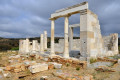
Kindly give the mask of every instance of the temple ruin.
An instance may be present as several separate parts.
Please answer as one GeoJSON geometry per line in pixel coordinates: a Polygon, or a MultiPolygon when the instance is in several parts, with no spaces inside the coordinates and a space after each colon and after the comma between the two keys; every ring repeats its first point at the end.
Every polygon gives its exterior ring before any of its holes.
{"type": "Polygon", "coordinates": [[[80,58],[81,59],[89,57],[97,57],[112,56],[116,54],[118,54],[118,34],[116,33],[112,34],[109,36],[104,36],[104,38],[101,34],[100,26],[99,21],[97,15],[88,9],[88,4],[87,2],[83,2],[83,3],[78,4],[70,7],[58,10],[55,13],[51,14],[51,19],[50,17],[51,23],[51,56],[55,55],[55,51],[58,50],[57,52],[62,51],[63,55],[63,57],[68,58],[69,58],[69,51],[73,49],[75,42],[79,42],[74,46],[77,46],[78,49],[79,47],[80,55],[81,55],[80,58]],[[55,44],[54,41],[54,30],[55,20],[61,17],[63,17],[65,18],[64,25],[64,40],[59,40],[59,43],[55,44]],[[77,24],[69,26],[69,17],[74,14],[80,14],[80,24],[77,24]],[[80,27],[80,39],[78,40],[73,40],[73,27],[80,27]],[[63,48],[60,47],[63,46],[63,48]],[[68,40],[69,38],[69,42],[68,40]],[[60,49],[62,50],[59,50],[60,49]]]}
{"type": "MultiPolygon", "coordinates": [[[[88,9],[88,4],[87,2],[83,2],[83,3],[78,4],[70,7],[58,10],[55,13],[51,14],[51,19],[50,17],[51,23],[51,47],[50,56],[54,56],[56,55],[55,53],[57,52],[62,53],[64,58],[69,58],[72,50],[73,51],[75,50],[79,51],[79,59],[82,60],[84,59],[85,61],[87,58],[88,57],[92,57],[96,58],[97,57],[112,56],[118,54],[118,35],[117,33],[111,34],[108,36],[102,36],[101,32],[100,27],[99,21],[97,15],[88,9]],[[64,39],[60,39],[59,42],[60,43],[54,43],[54,36],[55,20],[61,17],[63,17],[65,18],[64,25],[64,39]],[[75,14],[80,14],[80,23],[69,25],[69,17],[75,14]],[[73,39],[73,29],[76,27],[80,27],[80,39],[73,39]]],[[[39,44],[38,41],[34,40],[31,42],[30,43],[29,39],[24,40],[20,40],[19,47],[19,52],[22,53],[28,53],[33,52],[31,53],[40,52],[42,55],[44,52],[44,50],[47,50],[47,33],[45,30],[44,34],[41,34],[41,39],[39,44]]]]}
{"type": "Polygon", "coordinates": [[[19,40],[19,53],[23,54],[27,53],[25,54],[34,53],[42,53],[40,54],[44,53],[44,50],[47,50],[47,31],[44,31],[44,34],[39,35],[41,36],[40,40],[40,44],[37,40],[34,40],[30,41],[27,37],[26,40],[19,40]]]}

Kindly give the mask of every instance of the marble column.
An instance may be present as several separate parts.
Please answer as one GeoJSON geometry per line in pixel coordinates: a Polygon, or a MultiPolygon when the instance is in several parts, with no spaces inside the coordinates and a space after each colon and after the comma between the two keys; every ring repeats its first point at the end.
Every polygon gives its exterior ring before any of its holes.
{"type": "Polygon", "coordinates": [[[64,28],[64,52],[63,57],[68,58],[69,58],[69,48],[68,45],[69,47],[68,38],[68,29],[69,21],[69,17],[67,16],[65,17],[64,28]]]}
{"type": "Polygon", "coordinates": [[[29,40],[30,39],[26,38],[26,53],[30,52],[29,51],[29,40]]]}
{"type": "Polygon", "coordinates": [[[43,39],[44,41],[43,36],[43,34],[41,34],[40,41],[40,53],[43,54],[44,52],[44,44],[42,43],[44,43],[43,39]]]}
{"type": "Polygon", "coordinates": [[[70,27],[69,30],[69,51],[73,50],[72,49],[73,43],[73,27],[70,27]]]}
{"type": "Polygon", "coordinates": [[[22,52],[22,44],[23,40],[19,40],[19,53],[22,52]]]}
{"type": "Polygon", "coordinates": [[[55,20],[51,20],[51,54],[49,55],[54,56],[55,55],[54,44],[54,32],[55,20]]]}
{"type": "Polygon", "coordinates": [[[44,49],[47,50],[47,31],[44,31],[44,49]]]}
{"type": "Polygon", "coordinates": [[[36,50],[36,41],[38,40],[33,40],[32,45],[32,52],[35,52],[36,50]]]}

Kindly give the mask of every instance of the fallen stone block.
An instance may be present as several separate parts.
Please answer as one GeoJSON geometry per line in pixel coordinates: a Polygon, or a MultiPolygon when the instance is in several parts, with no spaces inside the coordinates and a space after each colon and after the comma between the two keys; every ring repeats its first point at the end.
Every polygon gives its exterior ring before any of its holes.
{"type": "Polygon", "coordinates": [[[49,71],[51,69],[54,69],[54,64],[49,64],[48,67],[49,71]]]}
{"type": "Polygon", "coordinates": [[[8,71],[12,70],[12,67],[11,66],[7,66],[6,65],[5,70],[8,71]]]}
{"type": "Polygon", "coordinates": [[[116,71],[106,66],[101,66],[95,69],[96,71],[107,72],[114,72],[116,71]]]}
{"type": "Polygon", "coordinates": [[[21,69],[14,69],[15,74],[16,73],[21,72],[21,69]]]}
{"type": "Polygon", "coordinates": [[[42,60],[47,61],[48,61],[48,58],[45,58],[42,60]]]}
{"type": "Polygon", "coordinates": [[[23,62],[25,66],[29,66],[37,64],[36,61],[25,61],[23,62]]]}
{"type": "Polygon", "coordinates": [[[0,73],[2,73],[4,68],[0,67],[0,73]]]}
{"type": "Polygon", "coordinates": [[[16,64],[13,66],[17,69],[19,69],[20,68],[22,64],[20,63],[16,64]]]}
{"type": "Polygon", "coordinates": [[[48,77],[47,76],[43,76],[39,79],[42,80],[48,80],[48,77]]]}
{"type": "Polygon", "coordinates": [[[7,78],[10,78],[11,77],[11,73],[7,71],[3,71],[3,76],[7,78]]]}
{"type": "Polygon", "coordinates": [[[23,71],[27,70],[26,69],[26,68],[23,64],[21,67],[22,72],[23,71]]]}
{"type": "Polygon", "coordinates": [[[16,55],[14,56],[10,56],[9,59],[15,59],[20,58],[20,55],[16,55]]]}
{"type": "Polygon", "coordinates": [[[62,68],[62,64],[57,64],[59,63],[55,64],[54,65],[54,66],[57,70],[58,69],[62,68]]]}
{"type": "Polygon", "coordinates": [[[54,72],[53,71],[53,75],[62,79],[65,80],[68,76],[67,77],[64,73],[54,72]]]}
{"type": "Polygon", "coordinates": [[[118,64],[120,64],[120,59],[118,59],[118,64]]]}
{"type": "Polygon", "coordinates": [[[48,70],[48,64],[42,63],[44,64],[39,63],[38,64],[30,66],[28,69],[29,69],[31,73],[36,73],[42,71],[48,70]]]}
{"type": "Polygon", "coordinates": [[[58,69],[62,68],[62,64],[57,63],[53,62],[49,62],[48,64],[53,64],[54,66],[54,68],[58,69]]]}

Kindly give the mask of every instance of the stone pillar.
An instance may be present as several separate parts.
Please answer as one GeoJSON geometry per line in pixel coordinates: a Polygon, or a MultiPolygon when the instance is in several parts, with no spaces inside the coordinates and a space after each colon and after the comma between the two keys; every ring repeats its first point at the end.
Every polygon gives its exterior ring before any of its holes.
{"type": "Polygon", "coordinates": [[[36,44],[37,40],[33,40],[32,45],[32,52],[34,53],[36,50],[36,44]]]}
{"type": "Polygon", "coordinates": [[[22,40],[19,40],[19,53],[23,52],[22,51],[22,40]]]}
{"type": "Polygon", "coordinates": [[[91,17],[91,15],[90,11],[86,10],[84,12],[80,13],[80,53],[82,57],[79,59],[84,59],[84,60],[88,58],[86,57],[90,57],[92,48],[94,48],[94,46],[91,42],[94,38],[93,26],[91,25],[92,21],[94,18],[91,17]]]}
{"type": "Polygon", "coordinates": [[[26,53],[30,52],[29,51],[29,40],[30,39],[26,38],[26,53]]]}
{"type": "Polygon", "coordinates": [[[22,53],[26,53],[26,40],[23,40],[22,49],[22,53]]]}
{"type": "Polygon", "coordinates": [[[69,30],[69,51],[73,50],[72,49],[73,43],[73,27],[70,27],[69,30]]]}
{"type": "Polygon", "coordinates": [[[51,20],[51,54],[49,55],[54,56],[55,55],[54,44],[54,30],[55,22],[54,21],[56,20],[51,20]]]}
{"type": "Polygon", "coordinates": [[[47,50],[47,31],[44,31],[44,49],[47,50]]]}
{"type": "Polygon", "coordinates": [[[69,19],[68,21],[69,17],[67,16],[65,17],[64,30],[64,54],[62,55],[66,58],[69,58],[69,48],[68,45],[69,47],[68,38],[68,31],[69,19]]]}
{"type": "Polygon", "coordinates": [[[43,54],[44,52],[44,40],[43,42],[44,38],[43,40],[43,34],[41,34],[40,41],[40,53],[43,54]]]}

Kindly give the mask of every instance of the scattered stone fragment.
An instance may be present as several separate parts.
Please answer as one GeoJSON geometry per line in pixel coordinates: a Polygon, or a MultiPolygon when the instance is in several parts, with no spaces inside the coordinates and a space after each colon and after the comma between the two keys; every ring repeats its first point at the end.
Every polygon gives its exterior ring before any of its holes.
{"type": "Polygon", "coordinates": [[[3,76],[7,78],[10,78],[11,77],[11,73],[7,71],[3,71],[3,76]]]}
{"type": "Polygon", "coordinates": [[[48,58],[44,58],[44,61],[48,61],[48,58]]]}
{"type": "Polygon", "coordinates": [[[118,64],[120,64],[120,59],[118,59],[118,64]]]}
{"type": "Polygon", "coordinates": [[[65,80],[67,77],[64,73],[54,72],[53,71],[53,75],[62,79],[65,80]]]}
{"type": "Polygon", "coordinates": [[[49,64],[48,67],[49,71],[51,69],[54,69],[54,64],[49,64]]]}
{"type": "Polygon", "coordinates": [[[48,80],[48,76],[43,76],[39,79],[42,80],[48,80]]]}
{"type": "Polygon", "coordinates": [[[36,61],[24,61],[25,66],[29,66],[37,64],[36,61]]]}
{"type": "Polygon", "coordinates": [[[62,68],[62,64],[57,63],[53,62],[49,62],[49,64],[53,64],[54,66],[54,68],[58,69],[62,68]]]}
{"type": "Polygon", "coordinates": [[[20,58],[20,55],[16,55],[14,56],[10,56],[9,59],[16,59],[20,58]]]}
{"type": "Polygon", "coordinates": [[[3,68],[0,67],[0,73],[2,73],[3,72],[3,68]]]}
{"type": "Polygon", "coordinates": [[[101,66],[95,69],[96,71],[107,72],[114,72],[116,71],[106,66],[101,66]]]}
{"type": "Polygon", "coordinates": [[[38,64],[30,66],[29,69],[31,73],[36,73],[42,71],[48,70],[48,64],[42,63],[44,64],[39,63],[38,64]]]}
{"type": "Polygon", "coordinates": [[[62,70],[55,70],[57,71],[55,72],[62,73],[62,70]]]}

